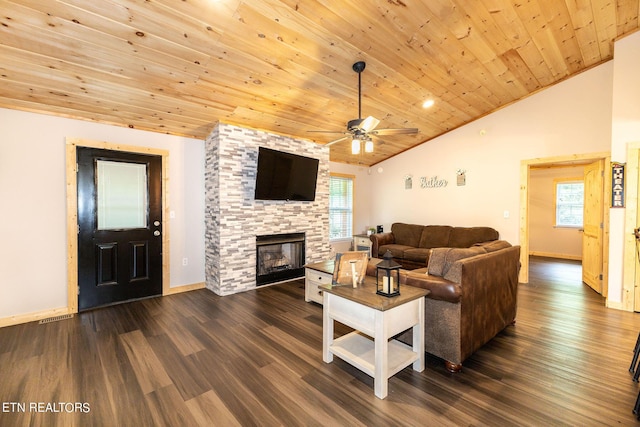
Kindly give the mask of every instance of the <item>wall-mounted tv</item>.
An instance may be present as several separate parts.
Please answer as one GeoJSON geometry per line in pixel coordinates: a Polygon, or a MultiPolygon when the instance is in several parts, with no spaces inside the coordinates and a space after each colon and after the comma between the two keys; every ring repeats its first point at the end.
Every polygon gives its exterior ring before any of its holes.
{"type": "Polygon", "coordinates": [[[276,200],[309,201],[315,200],[317,177],[319,163],[318,159],[292,154],[262,147],[259,147],[255,188],[255,200],[276,200]]]}

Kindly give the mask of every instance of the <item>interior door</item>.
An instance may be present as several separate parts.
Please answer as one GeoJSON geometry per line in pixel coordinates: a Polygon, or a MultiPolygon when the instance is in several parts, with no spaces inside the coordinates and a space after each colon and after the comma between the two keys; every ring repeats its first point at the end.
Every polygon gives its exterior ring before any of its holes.
{"type": "Polygon", "coordinates": [[[158,156],[82,147],[77,147],[78,181],[78,309],[82,310],[162,294],[162,157],[158,156]]]}
{"type": "Polygon", "coordinates": [[[604,162],[601,160],[588,165],[584,169],[584,214],[583,218],[584,226],[584,230],[582,244],[582,281],[602,295],[603,267],[603,238],[604,216],[603,184],[604,174],[604,162]]]}

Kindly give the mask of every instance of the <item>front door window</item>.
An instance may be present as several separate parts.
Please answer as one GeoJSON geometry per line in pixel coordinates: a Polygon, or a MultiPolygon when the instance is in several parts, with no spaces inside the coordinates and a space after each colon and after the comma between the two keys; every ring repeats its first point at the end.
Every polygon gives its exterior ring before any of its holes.
{"type": "Polygon", "coordinates": [[[96,160],[96,168],[97,230],[106,230],[148,228],[148,205],[147,168],[145,164],[100,160],[96,160]]]}

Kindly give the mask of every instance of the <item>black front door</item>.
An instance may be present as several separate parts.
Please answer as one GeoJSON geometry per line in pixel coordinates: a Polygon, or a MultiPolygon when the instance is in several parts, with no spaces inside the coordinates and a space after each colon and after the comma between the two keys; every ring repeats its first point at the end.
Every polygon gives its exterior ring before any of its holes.
{"type": "Polygon", "coordinates": [[[91,148],[77,147],[78,177],[78,281],[79,287],[78,306],[81,310],[162,294],[162,157],[158,156],[91,148]]]}

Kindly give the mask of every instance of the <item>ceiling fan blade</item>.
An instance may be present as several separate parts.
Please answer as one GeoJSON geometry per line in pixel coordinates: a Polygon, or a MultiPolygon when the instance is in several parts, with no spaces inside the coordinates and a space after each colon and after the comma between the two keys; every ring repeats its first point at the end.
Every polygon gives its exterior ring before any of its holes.
{"type": "Polygon", "coordinates": [[[375,135],[389,135],[410,134],[414,134],[418,133],[418,129],[416,128],[385,128],[387,129],[382,129],[374,130],[369,133],[371,133],[375,135]]]}
{"type": "Polygon", "coordinates": [[[324,145],[326,146],[330,146],[336,143],[340,142],[349,138],[349,136],[346,136],[329,142],[328,143],[324,145]]]}
{"type": "Polygon", "coordinates": [[[357,132],[366,133],[371,131],[378,125],[380,121],[375,118],[371,116],[366,117],[368,118],[362,119],[360,118],[351,120],[347,123],[347,127],[348,131],[353,132],[357,132]]]}
{"type": "Polygon", "coordinates": [[[321,130],[307,130],[307,132],[322,133],[334,133],[345,134],[348,132],[343,131],[339,131],[321,130]]]}
{"type": "Polygon", "coordinates": [[[370,132],[374,130],[376,126],[381,122],[377,119],[372,116],[369,116],[366,118],[360,123],[359,128],[366,132],[370,132]]]}

